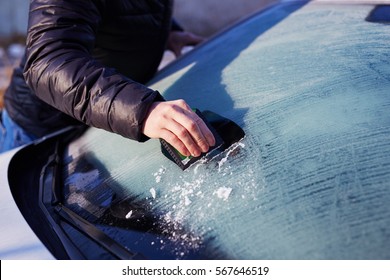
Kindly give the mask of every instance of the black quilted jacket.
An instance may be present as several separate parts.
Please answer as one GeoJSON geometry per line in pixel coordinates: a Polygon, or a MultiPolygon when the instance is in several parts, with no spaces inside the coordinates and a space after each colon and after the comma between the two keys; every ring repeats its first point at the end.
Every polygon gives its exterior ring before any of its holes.
{"type": "Polygon", "coordinates": [[[81,123],[114,132],[128,138],[143,141],[147,139],[140,130],[148,109],[153,102],[162,99],[159,93],[142,85],[154,75],[161,59],[171,27],[172,1],[166,0],[30,0],[30,7],[28,33],[25,56],[19,68],[15,69],[11,84],[6,93],[5,106],[12,119],[33,135],[39,137],[70,124],[81,123]]]}

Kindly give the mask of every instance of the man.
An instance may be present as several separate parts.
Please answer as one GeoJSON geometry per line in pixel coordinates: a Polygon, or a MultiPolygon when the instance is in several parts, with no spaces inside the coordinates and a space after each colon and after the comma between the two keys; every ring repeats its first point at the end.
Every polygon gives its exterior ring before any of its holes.
{"type": "Polygon", "coordinates": [[[172,0],[31,0],[30,4],[28,32],[25,56],[19,68],[15,69],[11,83],[5,95],[5,109],[2,114],[4,127],[2,137],[3,151],[32,140],[69,125],[80,123],[104,129],[141,142],[151,138],[163,138],[184,155],[198,156],[216,143],[214,137],[202,120],[195,114],[184,100],[165,101],[159,93],[142,85],[154,75],[162,57],[164,51],[167,46],[178,55],[183,45],[200,43],[200,38],[182,31],[176,24],[172,24],[172,0]]]}

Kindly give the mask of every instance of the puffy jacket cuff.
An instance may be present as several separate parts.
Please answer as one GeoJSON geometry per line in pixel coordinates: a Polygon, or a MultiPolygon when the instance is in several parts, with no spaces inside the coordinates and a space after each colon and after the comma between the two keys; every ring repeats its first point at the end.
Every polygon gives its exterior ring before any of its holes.
{"type": "Polygon", "coordinates": [[[165,100],[158,91],[155,91],[143,86],[139,86],[136,88],[126,88],[126,87],[119,92],[113,101],[110,112],[108,116],[108,121],[111,131],[127,138],[142,142],[146,142],[149,138],[142,133],[142,128],[151,106],[154,102],[163,101],[165,100]]]}
{"type": "Polygon", "coordinates": [[[149,109],[152,103],[154,102],[158,102],[165,101],[165,100],[162,96],[158,91],[154,91],[155,95],[154,101],[147,106],[146,114],[144,116],[142,120],[140,120],[138,128],[138,139],[136,139],[140,142],[145,142],[150,139],[150,138],[142,133],[142,129],[146,116],[149,111],[149,109]]]}

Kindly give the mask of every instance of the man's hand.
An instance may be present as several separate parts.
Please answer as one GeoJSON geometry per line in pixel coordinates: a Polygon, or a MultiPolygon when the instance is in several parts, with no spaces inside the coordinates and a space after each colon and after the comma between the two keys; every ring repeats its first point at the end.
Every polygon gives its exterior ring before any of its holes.
{"type": "Polygon", "coordinates": [[[198,44],[204,41],[204,38],[194,34],[190,32],[182,31],[172,31],[169,36],[167,48],[172,51],[175,55],[177,57],[181,56],[182,49],[183,47],[188,46],[193,46],[198,44]]]}
{"type": "Polygon", "coordinates": [[[197,157],[203,152],[207,152],[209,148],[215,145],[215,139],[213,135],[201,118],[194,112],[191,109],[184,100],[174,100],[176,101],[158,102],[153,103],[150,109],[147,117],[144,123],[143,129],[143,133],[150,138],[161,138],[165,140],[178,150],[182,155],[187,156],[191,155],[197,157]]]}

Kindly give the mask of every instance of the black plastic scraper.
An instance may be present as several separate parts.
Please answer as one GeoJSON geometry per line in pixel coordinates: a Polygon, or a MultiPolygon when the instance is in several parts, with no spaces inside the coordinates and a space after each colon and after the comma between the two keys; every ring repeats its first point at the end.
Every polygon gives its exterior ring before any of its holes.
{"type": "Polygon", "coordinates": [[[199,157],[193,157],[191,156],[187,157],[183,155],[179,152],[163,139],[160,139],[162,152],[167,158],[174,162],[183,170],[187,169],[187,168],[200,159],[205,159],[205,160],[213,158],[217,155],[222,152],[227,148],[231,146],[233,143],[237,142],[243,138],[245,134],[241,127],[232,121],[213,112],[209,111],[205,111],[201,112],[196,108],[195,111],[199,117],[203,120],[213,134],[216,141],[216,144],[206,153],[201,154],[199,157]]]}

